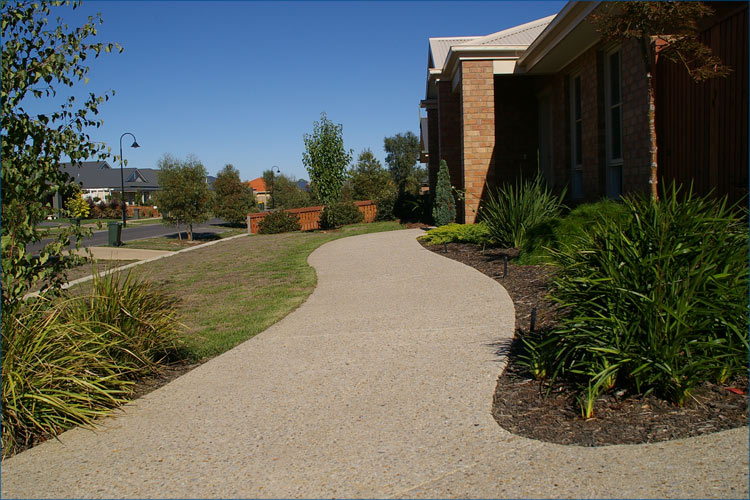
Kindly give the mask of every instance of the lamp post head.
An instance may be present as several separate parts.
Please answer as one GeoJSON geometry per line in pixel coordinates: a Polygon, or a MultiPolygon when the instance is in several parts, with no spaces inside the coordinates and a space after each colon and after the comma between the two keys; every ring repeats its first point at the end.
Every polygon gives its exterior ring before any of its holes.
{"type": "Polygon", "coordinates": [[[134,140],[133,144],[130,146],[133,148],[138,148],[140,147],[138,143],[134,140]]]}

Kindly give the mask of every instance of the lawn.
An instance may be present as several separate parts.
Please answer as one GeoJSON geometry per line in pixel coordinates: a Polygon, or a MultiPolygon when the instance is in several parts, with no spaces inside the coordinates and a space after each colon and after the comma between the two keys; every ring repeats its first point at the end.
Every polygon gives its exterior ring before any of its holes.
{"type": "Polygon", "coordinates": [[[134,272],[165,287],[168,292],[178,298],[181,320],[187,327],[184,337],[186,358],[193,360],[199,360],[217,355],[256,335],[284,317],[300,305],[314,289],[317,280],[315,272],[307,263],[307,256],[322,244],[346,236],[401,229],[401,225],[393,221],[347,226],[337,231],[296,232],[273,235],[255,235],[236,239],[138,266],[134,272]]]}

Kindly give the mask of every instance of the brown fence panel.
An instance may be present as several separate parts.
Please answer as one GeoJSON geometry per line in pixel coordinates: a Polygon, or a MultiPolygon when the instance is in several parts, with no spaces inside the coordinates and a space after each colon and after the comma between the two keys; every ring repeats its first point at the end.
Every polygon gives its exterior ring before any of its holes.
{"type": "Polygon", "coordinates": [[[716,78],[700,83],[693,82],[683,65],[660,60],[657,66],[656,91],[659,181],[662,185],[674,181],[687,187],[692,183],[695,191],[700,194],[728,195],[731,201],[738,201],[748,194],[748,4],[738,2],[721,4],[714,22],[702,32],[701,39],[732,71],[727,78],[716,78]]]}
{"type": "MultiPolygon", "coordinates": [[[[285,212],[299,215],[301,230],[306,231],[320,229],[320,218],[323,206],[316,206],[302,208],[285,210],[285,212]]],[[[377,214],[377,208],[374,201],[358,201],[354,203],[364,215],[364,222],[370,223],[374,221],[377,214]]],[[[248,214],[247,221],[250,234],[257,234],[259,229],[259,223],[267,216],[270,211],[261,212],[248,214]]]]}
{"type": "Polygon", "coordinates": [[[156,209],[152,206],[128,205],[126,208],[126,213],[128,218],[134,218],[134,209],[137,208],[139,209],[139,218],[146,218],[161,217],[161,214],[158,209],[156,209]]]}

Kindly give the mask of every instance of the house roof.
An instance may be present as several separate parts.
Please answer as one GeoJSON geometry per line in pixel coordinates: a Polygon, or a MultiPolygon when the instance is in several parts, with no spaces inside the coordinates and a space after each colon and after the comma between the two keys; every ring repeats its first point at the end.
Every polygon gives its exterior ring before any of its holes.
{"type": "MultiPolygon", "coordinates": [[[[69,163],[61,163],[59,167],[84,189],[119,189],[121,185],[120,169],[114,169],[105,161],[87,161],[76,165],[69,163]]],[[[149,191],[158,189],[158,174],[159,170],[147,168],[130,168],[123,168],[124,187],[128,191],[140,190],[149,191]]]]}
{"type": "Polygon", "coordinates": [[[600,1],[569,1],[549,25],[531,44],[518,60],[517,65],[520,72],[533,73],[550,73],[558,71],[598,41],[599,34],[591,23],[585,22],[588,15],[600,5],[600,1]]]}
{"type": "Polygon", "coordinates": [[[475,39],[482,38],[478,36],[468,36],[463,37],[443,37],[429,38],[428,64],[428,68],[442,69],[446,58],[452,46],[465,43],[475,39]]]}
{"type": "Polygon", "coordinates": [[[526,45],[530,45],[556,16],[554,15],[543,18],[510,28],[488,35],[482,37],[478,37],[460,44],[465,45],[477,46],[482,45],[496,45],[500,46],[507,45],[513,46],[526,45]]]}
{"type": "Polygon", "coordinates": [[[267,190],[266,185],[262,177],[259,177],[248,182],[247,184],[256,192],[266,192],[267,190]]]}
{"type": "Polygon", "coordinates": [[[466,58],[492,60],[501,61],[495,70],[498,74],[515,72],[515,62],[524,52],[546,29],[557,16],[552,15],[483,36],[429,38],[428,71],[426,91],[426,100],[432,99],[436,97],[435,81],[439,79],[453,79],[460,60],[466,58]]]}

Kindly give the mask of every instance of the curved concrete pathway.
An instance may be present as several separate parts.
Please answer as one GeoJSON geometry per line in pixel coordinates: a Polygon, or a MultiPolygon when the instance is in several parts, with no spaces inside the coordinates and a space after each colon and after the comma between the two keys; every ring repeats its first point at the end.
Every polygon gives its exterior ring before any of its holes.
{"type": "Polygon", "coordinates": [[[514,436],[500,428],[490,415],[492,393],[504,363],[496,354],[497,343],[512,336],[514,311],[510,298],[498,283],[472,269],[421,248],[414,238],[421,232],[410,230],[350,237],[326,244],[308,258],[318,272],[319,286],[300,308],[263,333],[127,406],[117,417],[106,419],[98,431],[75,429],[2,463],[2,497],[201,497],[741,497],[748,498],[748,431],[740,429],[697,438],[650,445],[587,448],[553,445],[514,436]]]}

